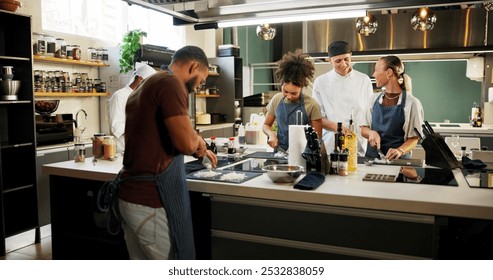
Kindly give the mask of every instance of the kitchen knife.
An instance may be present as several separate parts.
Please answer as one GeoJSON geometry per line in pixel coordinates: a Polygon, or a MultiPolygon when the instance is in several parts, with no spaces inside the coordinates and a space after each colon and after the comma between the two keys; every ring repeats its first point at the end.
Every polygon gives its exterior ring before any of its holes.
{"type": "Polygon", "coordinates": [[[428,129],[428,131],[431,133],[429,134],[434,134],[434,131],[432,127],[429,123],[428,121],[424,121],[425,124],[428,129]]]}

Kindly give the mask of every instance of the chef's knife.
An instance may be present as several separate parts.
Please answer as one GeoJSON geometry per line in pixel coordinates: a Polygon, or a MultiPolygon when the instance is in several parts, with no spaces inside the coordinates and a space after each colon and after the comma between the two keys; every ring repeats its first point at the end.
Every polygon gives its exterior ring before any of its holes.
{"type": "Polygon", "coordinates": [[[434,134],[434,131],[432,127],[429,123],[428,121],[424,121],[425,124],[428,129],[428,131],[431,133],[429,134],[434,134]]]}
{"type": "Polygon", "coordinates": [[[383,152],[378,148],[376,148],[378,154],[380,158],[381,159],[385,159],[385,156],[383,152]]]}

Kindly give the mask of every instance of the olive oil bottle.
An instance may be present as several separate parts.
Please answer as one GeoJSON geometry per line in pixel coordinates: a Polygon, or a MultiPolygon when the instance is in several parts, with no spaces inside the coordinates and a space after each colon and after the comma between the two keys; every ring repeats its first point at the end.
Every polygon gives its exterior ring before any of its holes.
{"type": "Polygon", "coordinates": [[[351,172],[355,172],[357,169],[357,156],[358,150],[357,146],[358,140],[357,135],[355,131],[354,125],[352,117],[351,118],[349,122],[349,134],[348,132],[345,136],[344,146],[345,144],[344,149],[348,151],[349,155],[348,156],[348,171],[351,172]]]}

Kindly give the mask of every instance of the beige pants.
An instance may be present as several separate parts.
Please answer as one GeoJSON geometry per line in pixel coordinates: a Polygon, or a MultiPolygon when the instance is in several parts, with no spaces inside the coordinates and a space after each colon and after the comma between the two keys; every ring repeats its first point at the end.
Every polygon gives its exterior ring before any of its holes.
{"type": "Polygon", "coordinates": [[[119,199],[119,210],[122,215],[124,235],[130,259],[135,260],[144,260],[148,259],[163,260],[172,258],[172,252],[170,240],[168,223],[165,208],[153,208],[142,205],[130,203],[119,199]]]}

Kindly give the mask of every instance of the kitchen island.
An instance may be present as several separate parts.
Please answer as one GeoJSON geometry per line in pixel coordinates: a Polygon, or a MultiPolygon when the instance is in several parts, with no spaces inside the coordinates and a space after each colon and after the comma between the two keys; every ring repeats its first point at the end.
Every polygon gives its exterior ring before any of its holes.
{"type": "MultiPolygon", "coordinates": [[[[400,167],[376,165],[371,166],[359,165],[358,171],[346,177],[327,175],[324,183],[314,191],[302,191],[293,188],[293,184],[273,184],[265,173],[241,184],[193,180],[188,180],[192,203],[197,256],[202,259],[360,259],[375,258],[379,259],[464,258],[492,258],[491,241],[477,239],[492,229],[493,213],[493,190],[470,188],[460,170],[453,170],[458,186],[449,186],[421,184],[368,182],[362,180],[366,173],[397,175],[400,167]],[[463,230],[475,229],[474,234],[463,230]]],[[[120,250],[124,244],[122,237],[105,236],[101,229],[88,229],[88,224],[98,224],[93,212],[94,196],[103,181],[114,178],[121,167],[121,159],[114,161],[98,160],[94,166],[89,158],[83,164],[70,161],[44,165],[41,171],[50,175],[52,203],[52,238],[54,259],[79,258],[125,258],[120,250]],[[103,244],[113,246],[103,247],[119,254],[114,255],[99,255],[87,249],[98,240],[107,240],[103,244]],[[65,249],[66,242],[86,238],[78,254],[72,254],[65,249]]]]}

